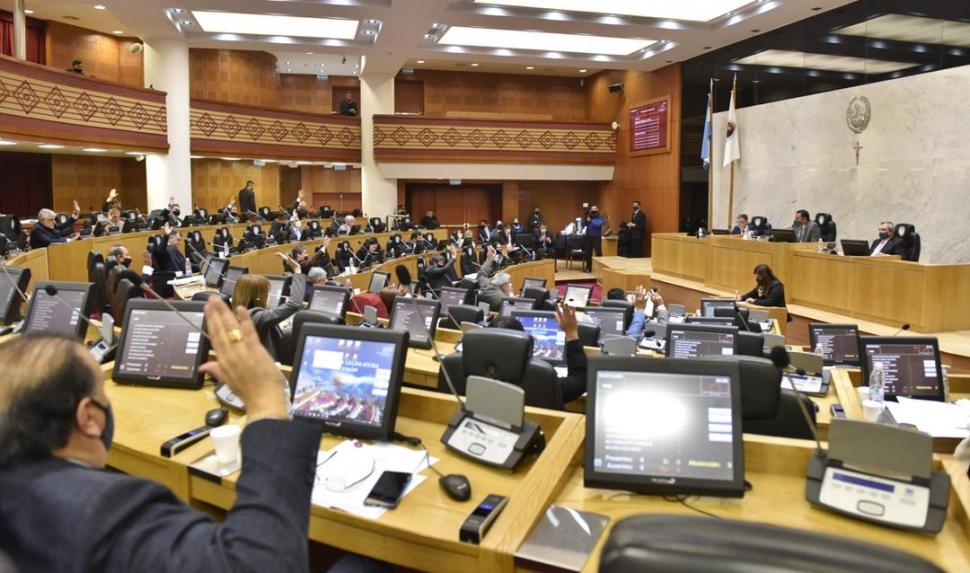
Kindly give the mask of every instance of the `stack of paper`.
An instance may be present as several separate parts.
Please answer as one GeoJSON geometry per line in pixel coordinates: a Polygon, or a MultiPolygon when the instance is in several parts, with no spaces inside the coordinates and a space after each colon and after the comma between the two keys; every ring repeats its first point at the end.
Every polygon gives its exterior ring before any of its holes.
{"type": "MultiPolygon", "coordinates": [[[[351,440],[346,440],[331,450],[318,452],[316,478],[311,499],[314,504],[329,508],[339,509],[358,516],[370,519],[378,519],[387,510],[380,507],[365,506],[364,501],[383,471],[392,471],[412,473],[412,478],[402,497],[408,494],[426,478],[416,474],[428,467],[424,450],[414,450],[391,444],[383,443],[370,445],[351,440]]],[[[430,463],[437,463],[437,459],[431,456],[430,463]]]]}
{"type": "Polygon", "coordinates": [[[962,400],[955,403],[948,403],[925,400],[916,400],[904,397],[898,397],[896,403],[888,402],[886,404],[898,424],[910,424],[934,437],[941,438],[967,438],[970,433],[970,401],[962,400]]]}

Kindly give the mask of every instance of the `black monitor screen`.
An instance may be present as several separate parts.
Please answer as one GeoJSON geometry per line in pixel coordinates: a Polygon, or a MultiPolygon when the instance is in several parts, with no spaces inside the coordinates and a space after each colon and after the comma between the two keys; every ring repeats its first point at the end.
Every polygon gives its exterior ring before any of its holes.
{"type": "Polygon", "coordinates": [[[729,376],[705,376],[667,373],[599,371],[596,377],[596,431],[593,442],[595,467],[598,472],[643,476],[664,476],[721,480],[730,480],[733,476],[733,438],[731,380],[729,376]]]}
{"type": "Polygon", "coordinates": [[[35,288],[23,333],[55,333],[73,336],[83,339],[86,328],[80,316],[86,306],[88,290],[71,290],[64,288],[59,288],[56,297],[48,294],[44,288],[35,288]]]}
{"type": "Polygon", "coordinates": [[[402,297],[396,297],[389,321],[388,328],[392,330],[408,331],[409,335],[410,345],[416,347],[429,348],[436,329],[440,306],[437,301],[402,297]]]}
{"type": "Polygon", "coordinates": [[[531,312],[513,311],[512,316],[521,322],[526,333],[533,337],[534,345],[533,356],[547,361],[554,365],[565,363],[565,332],[560,329],[553,312],[531,312]]]}
{"type": "Polygon", "coordinates": [[[368,292],[378,294],[385,287],[389,278],[389,273],[378,271],[372,272],[372,274],[368,290],[368,292]]]}
{"type": "Polygon", "coordinates": [[[737,329],[707,326],[685,327],[685,325],[668,325],[666,349],[667,356],[671,358],[693,359],[721,355],[734,355],[736,347],[737,329]]]}
{"type": "Polygon", "coordinates": [[[224,259],[212,259],[208,265],[205,272],[205,281],[208,286],[219,286],[219,281],[224,271],[227,261],[224,259]]]}
{"type": "Polygon", "coordinates": [[[578,308],[587,306],[593,287],[580,285],[567,285],[563,299],[566,304],[578,308]]]}
{"type": "Polygon", "coordinates": [[[25,268],[11,267],[5,267],[4,271],[6,276],[0,276],[0,323],[16,321],[20,315],[20,305],[22,300],[17,290],[25,291],[30,278],[30,270],[25,268]]]}
{"type": "Polygon", "coordinates": [[[516,298],[504,298],[500,308],[500,315],[504,317],[511,316],[513,310],[532,310],[535,303],[532,299],[516,298]]]}
{"type": "Polygon", "coordinates": [[[224,280],[220,289],[220,293],[227,296],[232,296],[237,281],[246,273],[246,269],[240,267],[231,266],[230,265],[226,271],[224,280]]]}
{"type": "Polygon", "coordinates": [[[325,312],[344,317],[346,309],[346,303],[349,297],[349,294],[346,289],[334,287],[314,287],[309,308],[309,310],[325,312]]]}
{"type": "Polygon", "coordinates": [[[143,301],[129,310],[126,318],[119,357],[116,362],[113,378],[119,381],[153,381],[175,385],[191,385],[197,377],[197,367],[205,357],[200,355],[208,349],[199,330],[203,327],[204,317],[200,303],[195,310],[180,309],[181,314],[190,320],[195,329],[175,313],[160,305],[155,308],[142,308],[157,301],[143,301]]]}
{"type": "Polygon", "coordinates": [[[690,316],[686,317],[686,324],[712,325],[719,326],[727,326],[729,327],[735,325],[735,319],[733,318],[723,317],[690,316]]]}
{"type": "Polygon", "coordinates": [[[601,335],[625,335],[624,324],[626,314],[626,310],[621,308],[594,307],[585,309],[585,313],[595,324],[599,326],[601,335]]]}
{"type": "Polygon", "coordinates": [[[939,400],[944,400],[944,393],[941,381],[938,344],[936,339],[927,337],[921,338],[861,337],[861,347],[867,359],[863,369],[864,380],[868,380],[875,364],[881,364],[885,375],[885,395],[890,398],[898,396],[939,400]]]}
{"type": "Polygon", "coordinates": [[[267,279],[269,280],[270,286],[267,298],[267,308],[271,308],[280,305],[286,283],[286,277],[274,276],[268,276],[267,279]]]}
{"type": "Polygon", "coordinates": [[[395,391],[394,377],[398,343],[326,337],[309,334],[304,339],[293,391],[291,411],[292,415],[325,421],[338,429],[347,423],[377,430],[384,425],[388,407],[389,393],[395,391]]]}
{"type": "Polygon", "coordinates": [[[439,299],[441,304],[441,314],[447,316],[447,312],[450,307],[455,306],[462,305],[467,295],[467,289],[447,287],[443,287],[439,295],[439,299]]]}
{"type": "Polygon", "coordinates": [[[859,365],[859,352],[858,329],[856,325],[816,324],[810,324],[810,343],[813,350],[821,346],[824,363],[828,365],[838,364],[859,365]]]}
{"type": "Polygon", "coordinates": [[[715,308],[735,308],[737,302],[733,299],[716,299],[713,298],[709,299],[701,299],[701,316],[711,318],[715,317],[715,308]]]}

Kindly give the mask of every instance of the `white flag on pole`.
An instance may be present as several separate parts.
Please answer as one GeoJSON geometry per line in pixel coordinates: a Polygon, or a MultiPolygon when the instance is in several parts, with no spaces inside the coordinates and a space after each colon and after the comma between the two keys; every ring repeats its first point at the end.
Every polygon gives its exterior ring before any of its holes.
{"type": "Polygon", "coordinates": [[[723,166],[727,167],[734,161],[740,160],[741,156],[740,148],[739,133],[735,103],[736,97],[736,75],[732,87],[726,127],[726,136],[723,166]]]}

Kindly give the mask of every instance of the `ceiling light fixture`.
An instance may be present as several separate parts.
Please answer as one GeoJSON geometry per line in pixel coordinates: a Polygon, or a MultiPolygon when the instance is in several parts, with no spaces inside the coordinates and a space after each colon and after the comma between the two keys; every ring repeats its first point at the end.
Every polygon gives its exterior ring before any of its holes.
{"type": "Polygon", "coordinates": [[[64,148],[64,145],[54,144],[49,144],[43,143],[45,144],[39,144],[38,147],[44,149],[60,149],[64,148]]]}
{"type": "Polygon", "coordinates": [[[416,64],[424,64],[425,62],[425,60],[417,60],[416,64]]]}
{"type": "Polygon", "coordinates": [[[482,28],[452,26],[439,41],[441,45],[517,49],[550,52],[566,52],[592,54],[606,54],[616,56],[631,54],[655,42],[651,40],[584,35],[482,28]]]}
{"type": "MultiPolygon", "coordinates": [[[[766,50],[759,53],[733,61],[733,63],[758,66],[769,66],[773,68],[790,68],[868,74],[882,74],[914,67],[918,65],[914,63],[904,63],[865,58],[782,50],[766,50]]],[[[781,73],[780,69],[775,72],[769,68],[771,73],[781,73]]]]}
{"type": "Polygon", "coordinates": [[[123,35],[124,33],[124,31],[122,30],[113,30],[113,34],[118,35],[123,35]]]}
{"type": "Polygon", "coordinates": [[[894,14],[887,14],[856,24],[837,29],[833,32],[842,35],[915,43],[940,44],[949,46],[970,47],[970,24],[949,20],[894,14]]]}
{"type": "Polygon", "coordinates": [[[526,66],[526,70],[533,70],[535,69],[534,66],[526,66]]]}
{"type": "Polygon", "coordinates": [[[199,10],[191,12],[204,32],[247,34],[266,36],[286,36],[351,40],[356,37],[359,21],[350,19],[318,18],[225,12],[203,11],[199,10]]]}
{"type": "Polygon", "coordinates": [[[579,69],[579,73],[587,73],[588,70],[586,69],[579,69]]]}
{"type": "Polygon", "coordinates": [[[712,20],[749,4],[752,0],[710,0],[686,2],[658,1],[650,1],[632,2],[628,0],[598,0],[594,2],[587,0],[474,0],[477,5],[499,5],[504,6],[601,14],[608,17],[628,16],[704,22],[712,20]]]}
{"type": "Polygon", "coordinates": [[[94,9],[99,10],[106,10],[107,8],[106,6],[101,4],[98,4],[94,6],[94,9]]]}
{"type": "Polygon", "coordinates": [[[24,12],[25,14],[30,15],[34,14],[34,10],[30,9],[25,9],[24,12]]]}
{"type": "Polygon", "coordinates": [[[480,65],[477,63],[470,63],[471,67],[477,67],[480,65]]]}
{"type": "Polygon", "coordinates": [[[107,151],[106,149],[98,148],[84,148],[82,149],[84,152],[95,153],[102,153],[107,151]]]}
{"type": "Polygon", "coordinates": [[[5,146],[10,146],[17,145],[17,143],[12,141],[4,140],[0,140],[0,145],[5,146]]]}

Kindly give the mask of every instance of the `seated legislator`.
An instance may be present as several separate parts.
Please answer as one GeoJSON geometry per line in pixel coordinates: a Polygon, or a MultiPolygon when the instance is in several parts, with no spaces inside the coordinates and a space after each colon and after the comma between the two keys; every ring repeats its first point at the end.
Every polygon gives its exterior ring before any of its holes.
{"type": "Polygon", "coordinates": [[[749,218],[747,214],[742,213],[737,217],[736,221],[736,225],[732,228],[731,233],[733,235],[744,235],[750,230],[749,225],[749,218]]]}
{"type": "Polygon", "coordinates": [[[884,221],[880,223],[878,234],[878,238],[871,243],[870,256],[878,256],[903,255],[903,241],[893,233],[894,227],[892,221],[884,221]]]}
{"type": "Polygon", "coordinates": [[[667,324],[669,317],[669,313],[660,294],[654,291],[649,290],[642,286],[638,286],[635,291],[634,308],[634,316],[628,329],[625,335],[641,339],[650,319],[645,315],[646,302],[649,300],[653,302],[656,315],[656,322],[660,324],[667,324]]]}
{"type": "Polygon", "coordinates": [[[126,268],[130,267],[132,260],[128,248],[122,245],[114,245],[109,250],[106,258],[107,268],[117,265],[121,265],[126,268]]]}
{"type": "Polygon", "coordinates": [[[435,213],[433,210],[428,210],[426,214],[422,220],[422,226],[429,230],[433,230],[438,229],[440,225],[435,213]]]}
{"type": "Polygon", "coordinates": [[[337,235],[348,235],[355,234],[355,230],[356,218],[352,215],[346,215],[344,219],[344,223],[338,226],[337,235]]]}
{"type": "MultiPolygon", "coordinates": [[[[578,333],[578,323],[575,308],[561,303],[557,303],[556,318],[560,328],[566,334],[565,354],[567,366],[567,376],[558,378],[563,397],[563,403],[568,403],[581,397],[586,391],[587,365],[587,357],[578,333]]],[[[524,327],[519,320],[511,317],[503,317],[494,323],[492,327],[524,331],[524,327]]]]}
{"type": "Polygon", "coordinates": [[[494,247],[489,245],[487,259],[478,272],[479,293],[478,301],[488,303],[492,311],[500,310],[502,299],[513,296],[510,275],[502,270],[492,273],[497,264],[498,255],[494,247]]]}
{"type": "Polygon", "coordinates": [[[784,285],[774,275],[770,267],[764,264],[760,264],[755,267],[753,272],[756,282],[756,287],[747,293],[738,296],[738,300],[751,304],[770,307],[786,307],[784,285]]]}
{"type": "Polygon", "coordinates": [[[303,309],[303,303],[305,299],[306,281],[301,269],[300,264],[284,253],[277,253],[289,266],[293,274],[290,290],[290,295],[286,303],[267,309],[270,282],[264,275],[246,274],[241,276],[234,287],[231,301],[234,307],[242,306],[248,310],[254,324],[260,340],[269,353],[276,359],[278,349],[282,342],[283,335],[280,324],[303,309]]]}
{"type": "MultiPolygon", "coordinates": [[[[307,247],[300,245],[293,247],[291,254],[291,258],[299,264],[303,273],[309,276],[311,269],[318,267],[324,271],[326,276],[331,277],[336,274],[333,268],[332,262],[327,250],[331,238],[326,236],[323,240],[323,244],[312,257],[309,254],[307,247]]],[[[290,269],[288,265],[288,261],[283,260],[283,271],[287,273],[290,269]]]]}
{"type": "Polygon", "coordinates": [[[821,237],[821,229],[815,221],[811,220],[809,212],[803,209],[797,211],[794,218],[792,230],[794,231],[796,242],[805,243],[813,243],[819,241],[821,237]]]}
{"type": "Polygon", "coordinates": [[[540,224],[540,225],[536,232],[537,241],[536,248],[537,253],[540,258],[554,258],[556,254],[555,249],[555,240],[545,224],[540,224]]]}
{"type": "Polygon", "coordinates": [[[104,469],[112,441],[114,418],[101,369],[83,345],[58,335],[38,334],[24,336],[0,346],[0,363],[4,364],[4,382],[0,387],[0,550],[22,571],[309,571],[307,536],[314,473],[321,435],[321,426],[288,419],[288,403],[281,389],[282,375],[260,343],[254,324],[242,309],[235,314],[219,300],[210,300],[205,309],[206,322],[218,360],[201,366],[207,373],[224,382],[246,403],[248,421],[241,437],[242,468],[236,488],[236,501],[221,523],[185,504],[163,485],[104,469]]]}
{"type": "Polygon", "coordinates": [[[156,243],[154,254],[155,266],[155,270],[161,272],[183,272],[185,269],[185,258],[179,249],[181,238],[180,232],[177,229],[166,222],[163,229],[164,231],[160,241],[156,243]]]}
{"type": "Polygon", "coordinates": [[[457,276],[454,271],[454,266],[457,256],[457,248],[453,245],[449,245],[447,255],[441,254],[434,255],[431,259],[431,264],[426,267],[424,272],[426,281],[431,289],[436,293],[440,293],[441,288],[453,286],[457,280],[457,276]]]}
{"type": "Polygon", "coordinates": [[[80,208],[74,200],[72,216],[63,223],[59,225],[55,223],[56,213],[49,209],[41,209],[38,214],[37,221],[29,235],[29,241],[32,249],[46,248],[53,243],[67,243],[70,237],[75,234],[74,227],[80,212],[80,208]]]}

